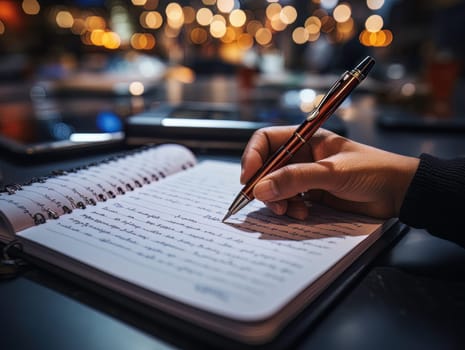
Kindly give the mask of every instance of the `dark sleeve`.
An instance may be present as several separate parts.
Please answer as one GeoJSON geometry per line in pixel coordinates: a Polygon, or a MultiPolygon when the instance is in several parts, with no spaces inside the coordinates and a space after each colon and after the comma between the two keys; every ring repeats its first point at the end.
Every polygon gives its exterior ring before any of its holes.
{"type": "Polygon", "coordinates": [[[465,247],[465,158],[459,158],[448,160],[441,159],[425,154],[421,154],[419,166],[409,187],[400,210],[399,219],[406,224],[413,227],[426,229],[432,234],[455,242],[465,247]]]}

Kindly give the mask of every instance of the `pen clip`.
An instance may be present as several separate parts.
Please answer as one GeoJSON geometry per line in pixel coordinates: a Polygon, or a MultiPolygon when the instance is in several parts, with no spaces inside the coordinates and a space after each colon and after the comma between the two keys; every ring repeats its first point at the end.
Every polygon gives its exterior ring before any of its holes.
{"type": "Polygon", "coordinates": [[[341,84],[348,72],[344,72],[341,76],[337,81],[333,83],[333,84],[328,91],[313,110],[307,117],[305,120],[310,121],[314,119],[318,116],[321,106],[333,95],[341,84]]]}
{"type": "Polygon", "coordinates": [[[328,92],[326,94],[322,99],[318,105],[317,108],[318,109],[333,95],[341,84],[348,72],[346,72],[341,75],[341,76],[330,88],[328,92]]]}

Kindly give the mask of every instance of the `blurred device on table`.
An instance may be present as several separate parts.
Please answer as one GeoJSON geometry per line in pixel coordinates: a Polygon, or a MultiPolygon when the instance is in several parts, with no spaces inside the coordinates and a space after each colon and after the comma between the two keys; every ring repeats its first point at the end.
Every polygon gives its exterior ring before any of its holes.
{"type": "Polygon", "coordinates": [[[0,103],[0,147],[5,150],[17,155],[43,155],[65,153],[83,150],[96,149],[121,143],[124,141],[123,123],[123,115],[118,114],[112,107],[105,104],[82,101],[74,101],[65,105],[47,99],[38,103],[23,101],[4,102],[0,103]]]}
{"type": "Polygon", "coordinates": [[[377,120],[379,126],[388,129],[416,131],[449,132],[465,132],[465,105],[463,99],[464,82],[462,70],[464,66],[462,61],[457,57],[451,56],[443,52],[432,57],[425,65],[423,77],[415,80],[408,80],[401,84],[399,90],[391,89],[391,103],[390,107],[383,106],[377,120]]]}
{"type": "Polygon", "coordinates": [[[449,93],[438,98],[436,93],[427,92],[422,94],[418,93],[406,99],[386,104],[384,103],[379,105],[379,111],[376,121],[378,126],[387,130],[395,130],[439,132],[465,132],[465,105],[463,102],[463,96],[459,87],[453,94],[449,93]]]}
{"type": "MultiPolygon", "coordinates": [[[[298,109],[279,107],[263,103],[240,104],[197,102],[184,102],[179,104],[161,103],[144,112],[127,118],[125,130],[128,144],[136,144],[174,142],[183,144],[189,147],[196,149],[242,150],[255,130],[265,126],[278,125],[287,125],[300,124],[307,114],[298,109]]],[[[334,115],[323,126],[340,134],[345,134],[345,124],[338,116],[334,115]]]]}
{"type": "Polygon", "coordinates": [[[413,131],[451,132],[465,132],[465,116],[454,116],[446,118],[443,118],[431,115],[426,115],[416,112],[399,108],[384,108],[377,118],[377,124],[382,128],[387,129],[413,131]]]}

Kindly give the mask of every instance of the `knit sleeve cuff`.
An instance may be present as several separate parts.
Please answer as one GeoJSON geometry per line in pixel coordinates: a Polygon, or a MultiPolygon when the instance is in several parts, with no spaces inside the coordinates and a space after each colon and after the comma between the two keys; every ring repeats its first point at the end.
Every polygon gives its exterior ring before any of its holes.
{"type": "Polygon", "coordinates": [[[399,219],[410,226],[421,228],[425,228],[432,233],[448,238],[457,234],[460,230],[464,230],[465,216],[465,158],[459,158],[448,160],[439,159],[430,155],[421,154],[419,166],[406,193],[400,212],[399,219]]]}

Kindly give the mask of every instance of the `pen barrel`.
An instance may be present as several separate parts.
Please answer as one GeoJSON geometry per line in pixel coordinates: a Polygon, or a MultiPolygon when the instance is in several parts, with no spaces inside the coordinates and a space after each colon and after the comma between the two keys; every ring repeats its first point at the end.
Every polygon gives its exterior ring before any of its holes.
{"type": "Polygon", "coordinates": [[[328,98],[326,102],[320,107],[318,117],[314,119],[314,123],[309,123],[312,125],[305,125],[306,123],[302,124],[301,127],[306,128],[299,133],[308,140],[316,131],[336,110],[342,103],[350,94],[360,82],[359,78],[351,73],[352,72],[347,72],[343,79],[341,87],[331,95],[328,98]]]}
{"type": "Polygon", "coordinates": [[[313,135],[330,116],[331,116],[344,100],[353,90],[358,84],[361,81],[349,71],[343,78],[341,87],[335,93],[328,97],[328,100],[320,108],[316,117],[305,121],[296,129],[293,136],[270,157],[248,182],[241,192],[245,196],[250,200],[254,199],[253,189],[257,183],[267,175],[276,170],[286,165],[293,156],[313,135]]]}
{"type": "Polygon", "coordinates": [[[274,153],[252,177],[238,195],[231,206],[225,219],[239,210],[249,202],[254,199],[253,190],[257,183],[270,173],[287,164],[293,156],[314,134],[322,125],[336,110],[345,99],[366,76],[375,63],[374,59],[368,56],[358,65],[354,69],[343,74],[341,78],[332,86],[320,103],[301,125],[297,127],[294,133],[289,140],[274,153]]]}

